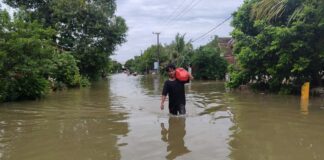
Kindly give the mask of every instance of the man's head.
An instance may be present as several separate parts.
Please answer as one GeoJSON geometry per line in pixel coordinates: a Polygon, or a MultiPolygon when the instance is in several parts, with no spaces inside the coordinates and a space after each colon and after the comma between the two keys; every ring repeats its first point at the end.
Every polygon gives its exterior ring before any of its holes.
{"type": "Polygon", "coordinates": [[[169,64],[166,68],[166,72],[167,72],[170,78],[175,78],[175,71],[176,67],[172,64],[169,64]]]}

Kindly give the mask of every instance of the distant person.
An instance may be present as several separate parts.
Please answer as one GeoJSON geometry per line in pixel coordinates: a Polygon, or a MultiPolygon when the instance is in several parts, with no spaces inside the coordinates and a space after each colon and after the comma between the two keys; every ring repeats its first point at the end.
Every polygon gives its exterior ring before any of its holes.
{"type": "Polygon", "coordinates": [[[189,74],[189,78],[187,81],[183,82],[176,79],[175,75],[176,71],[176,67],[174,65],[170,64],[166,67],[167,74],[168,72],[169,79],[165,81],[162,93],[161,104],[160,108],[161,108],[162,111],[164,108],[164,103],[168,94],[169,98],[169,113],[173,115],[178,115],[178,114],[182,115],[187,113],[186,112],[185,105],[186,105],[185,92],[184,84],[190,82],[191,78],[192,80],[193,78],[191,74],[189,74]]]}
{"type": "Polygon", "coordinates": [[[188,71],[191,75],[192,73],[192,69],[191,65],[188,65],[188,71]]]}

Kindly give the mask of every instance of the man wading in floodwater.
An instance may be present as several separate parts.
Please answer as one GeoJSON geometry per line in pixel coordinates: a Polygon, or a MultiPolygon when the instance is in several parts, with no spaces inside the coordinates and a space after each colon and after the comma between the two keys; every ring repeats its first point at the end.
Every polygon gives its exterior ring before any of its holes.
{"type": "Polygon", "coordinates": [[[160,107],[162,111],[164,108],[164,103],[168,94],[169,98],[169,113],[173,115],[177,115],[179,114],[181,115],[186,114],[185,104],[186,104],[184,84],[189,82],[193,78],[190,73],[188,81],[183,82],[176,79],[175,75],[176,71],[175,72],[176,69],[174,65],[171,64],[166,67],[167,74],[168,72],[169,79],[165,81],[162,93],[161,105],[160,107]]]}

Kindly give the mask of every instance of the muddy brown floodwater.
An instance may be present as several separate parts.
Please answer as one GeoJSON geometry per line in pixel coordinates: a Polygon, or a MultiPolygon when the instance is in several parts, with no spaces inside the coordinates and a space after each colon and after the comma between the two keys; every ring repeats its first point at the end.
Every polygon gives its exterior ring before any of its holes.
{"type": "Polygon", "coordinates": [[[124,74],[116,74],[91,86],[90,88],[74,89],[52,93],[43,100],[6,103],[0,104],[0,160],[56,160],[61,159],[72,160],[98,160],[102,159],[116,160],[123,159],[128,160],[141,159],[153,160],[164,159],[207,160],[211,159],[224,160],[301,160],[324,159],[324,98],[311,98],[307,103],[301,103],[298,96],[269,95],[250,93],[226,92],[223,82],[205,81],[195,81],[186,85],[187,99],[187,115],[183,117],[168,116],[167,106],[162,112],[159,108],[161,91],[164,79],[158,77],[150,76],[128,76],[124,74]]]}

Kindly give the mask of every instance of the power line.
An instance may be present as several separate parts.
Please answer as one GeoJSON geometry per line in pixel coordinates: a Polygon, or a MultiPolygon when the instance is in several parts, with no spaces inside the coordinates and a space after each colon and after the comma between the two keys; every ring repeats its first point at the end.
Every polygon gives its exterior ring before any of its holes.
{"type": "Polygon", "coordinates": [[[197,0],[193,0],[188,4],[190,5],[185,6],[187,7],[182,8],[182,10],[176,15],[171,19],[170,20],[169,22],[171,22],[177,18],[178,17],[189,8],[191,7],[191,5],[197,0]]]}
{"type": "Polygon", "coordinates": [[[193,1],[189,2],[189,4],[185,6],[183,6],[185,7],[181,9],[181,11],[176,14],[174,14],[176,15],[172,17],[169,19],[170,20],[166,22],[166,25],[170,23],[174,18],[175,20],[175,16],[176,17],[180,14],[185,10],[191,6],[194,1],[197,1],[195,0],[191,0],[193,1]]]}
{"type": "Polygon", "coordinates": [[[202,38],[211,32],[219,27],[231,18],[232,18],[232,14],[231,16],[225,19],[225,20],[218,24],[214,27],[202,35],[197,38],[196,38],[190,42],[194,42],[202,38]]]}
{"type": "Polygon", "coordinates": [[[184,12],[188,11],[194,7],[191,7],[197,5],[197,1],[198,2],[201,0],[196,1],[198,0],[192,0],[190,3],[183,8],[182,9],[181,11],[177,13],[174,17],[169,19],[165,25],[167,25],[171,23],[173,21],[179,18],[184,12]]]}
{"type": "Polygon", "coordinates": [[[184,5],[187,0],[185,0],[174,10],[173,11],[168,17],[165,22],[168,22],[171,18],[172,20],[173,14],[174,14],[184,5]]]}
{"type": "Polygon", "coordinates": [[[197,0],[199,1],[195,1],[197,2],[195,3],[189,8],[188,8],[180,14],[178,15],[180,16],[175,17],[174,20],[178,20],[179,18],[184,16],[185,15],[192,9],[201,2],[201,0],[197,0]]]}

